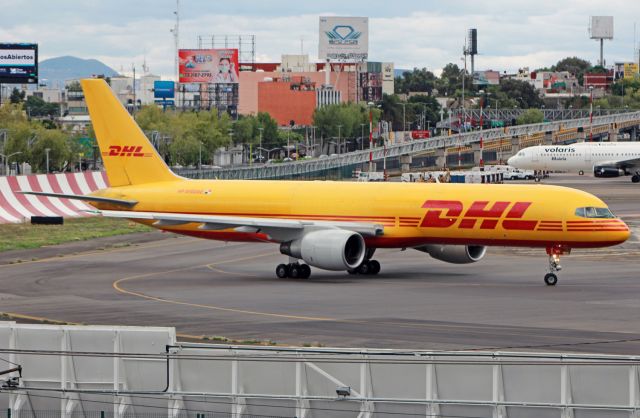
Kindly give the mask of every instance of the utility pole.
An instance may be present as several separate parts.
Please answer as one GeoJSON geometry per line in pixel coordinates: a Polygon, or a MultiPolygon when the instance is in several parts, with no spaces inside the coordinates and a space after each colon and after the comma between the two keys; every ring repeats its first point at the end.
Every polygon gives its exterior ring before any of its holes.
{"type": "Polygon", "coordinates": [[[590,137],[589,142],[593,142],[593,128],[592,124],[593,118],[593,85],[591,85],[590,87],[589,85],[590,95],[590,110],[589,117],[590,133],[590,137]]]}
{"type": "Polygon", "coordinates": [[[132,114],[134,114],[136,109],[136,75],[135,64],[132,64],[133,74],[133,105],[132,114]]]}
{"type": "Polygon", "coordinates": [[[372,120],[372,106],[374,105],[373,101],[368,103],[369,109],[369,143],[370,147],[369,160],[369,171],[371,174],[373,167],[373,159],[372,157],[373,151],[372,120]]]}
{"type": "Polygon", "coordinates": [[[50,148],[45,148],[46,158],[46,173],[48,174],[50,173],[49,164],[49,158],[50,148]]]}
{"type": "Polygon", "coordinates": [[[260,155],[260,162],[262,163],[263,158],[262,151],[263,150],[262,145],[262,141],[263,129],[265,128],[260,127],[259,130],[260,155]]]}
{"type": "Polygon", "coordinates": [[[342,125],[340,124],[337,125],[338,129],[338,139],[337,143],[338,147],[338,154],[342,154],[341,153],[342,148],[340,143],[341,139],[341,129],[342,125]]]}

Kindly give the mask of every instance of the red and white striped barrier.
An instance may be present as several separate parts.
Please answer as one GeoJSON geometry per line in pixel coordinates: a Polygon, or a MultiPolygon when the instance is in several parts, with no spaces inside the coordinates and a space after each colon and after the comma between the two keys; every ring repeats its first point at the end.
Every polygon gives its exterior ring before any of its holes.
{"type": "Polygon", "coordinates": [[[18,191],[34,191],[84,195],[96,190],[108,187],[108,181],[105,172],[88,172],[13,176],[0,177],[0,223],[12,223],[28,221],[33,216],[57,216],[70,217],[91,216],[86,211],[96,209],[81,201],[66,199],[22,194],[18,191]]]}

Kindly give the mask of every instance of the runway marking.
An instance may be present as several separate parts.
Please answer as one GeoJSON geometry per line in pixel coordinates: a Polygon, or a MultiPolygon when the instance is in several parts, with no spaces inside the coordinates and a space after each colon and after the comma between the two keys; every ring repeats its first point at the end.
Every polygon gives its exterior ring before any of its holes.
{"type": "MultiPolygon", "coordinates": [[[[126,277],[115,281],[112,286],[117,292],[155,301],[178,305],[187,306],[212,310],[270,317],[300,320],[323,321],[337,321],[333,318],[323,317],[313,317],[262,312],[208,305],[180,301],[153,296],[138,292],[131,291],[123,288],[120,283],[134,280],[161,274],[165,274],[203,267],[206,267],[243,261],[265,257],[273,254],[273,252],[269,252],[256,255],[228,260],[219,262],[187,267],[183,268],[159,272],[149,273],[126,277]]],[[[226,275],[228,272],[222,270],[226,275]]]]}

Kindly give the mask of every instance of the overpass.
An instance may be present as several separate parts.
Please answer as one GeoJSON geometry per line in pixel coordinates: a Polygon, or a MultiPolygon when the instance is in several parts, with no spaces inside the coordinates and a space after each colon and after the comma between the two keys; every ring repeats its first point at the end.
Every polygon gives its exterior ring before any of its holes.
{"type": "MultiPolygon", "coordinates": [[[[594,116],[592,123],[588,117],[535,124],[468,132],[447,136],[442,136],[393,144],[386,147],[386,159],[400,158],[400,163],[408,167],[412,156],[429,154],[435,157],[437,166],[444,166],[448,156],[453,152],[474,153],[474,161],[479,162],[481,139],[486,152],[504,153],[505,159],[522,148],[540,144],[563,143],[588,140],[591,134],[594,138],[606,136],[617,141],[617,133],[629,130],[632,140],[637,139],[640,122],[640,111],[594,116]]],[[[370,150],[361,150],[326,158],[265,165],[261,165],[205,170],[180,170],[178,174],[190,178],[253,179],[272,179],[301,177],[343,168],[350,169],[367,164],[370,158],[370,150]]],[[[381,161],[385,155],[385,147],[376,147],[371,152],[373,161],[381,161]]]]}

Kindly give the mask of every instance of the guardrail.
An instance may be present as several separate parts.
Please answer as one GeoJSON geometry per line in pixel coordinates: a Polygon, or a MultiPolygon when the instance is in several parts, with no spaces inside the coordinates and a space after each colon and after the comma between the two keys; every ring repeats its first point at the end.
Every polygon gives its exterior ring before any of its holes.
{"type": "MultiPolygon", "coordinates": [[[[611,124],[637,122],[640,126],[640,112],[628,112],[594,117],[592,122],[587,118],[575,119],[544,123],[483,130],[464,133],[448,136],[442,136],[390,145],[386,149],[386,157],[389,158],[460,146],[468,146],[480,142],[481,137],[484,141],[489,141],[504,138],[550,132],[557,132],[564,129],[581,128],[611,124]]],[[[296,176],[367,163],[371,152],[374,161],[383,159],[385,152],[384,147],[378,147],[371,150],[361,150],[326,158],[266,165],[206,170],[182,170],[177,173],[183,176],[191,178],[244,179],[271,179],[296,176]]]]}

